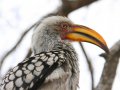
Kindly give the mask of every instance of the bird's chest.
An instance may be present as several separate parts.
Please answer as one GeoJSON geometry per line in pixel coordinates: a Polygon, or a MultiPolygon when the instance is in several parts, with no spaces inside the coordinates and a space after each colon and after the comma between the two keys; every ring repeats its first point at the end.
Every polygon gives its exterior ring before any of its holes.
{"type": "Polygon", "coordinates": [[[73,73],[70,65],[66,62],[63,66],[58,68],[51,73],[46,79],[44,83],[38,90],[77,90],[75,89],[77,87],[76,83],[79,83],[77,82],[76,81],[79,79],[76,77],[77,75],[78,74],[76,73],[73,73]],[[71,84],[73,83],[73,80],[75,80],[75,83],[74,81],[75,84],[71,84]],[[76,87],[74,88],[70,88],[72,87],[76,87]],[[74,85],[76,86],[71,86],[74,85]],[[74,74],[75,74],[76,74],[75,76],[74,74]]]}
{"type": "Polygon", "coordinates": [[[57,69],[53,71],[54,72],[50,74],[46,79],[44,83],[40,88],[40,89],[37,90],[71,90],[67,88],[71,87],[69,86],[70,84],[69,85],[70,81],[70,80],[72,73],[71,75],[71,71],[64,72],[66,71],[62,70],[64,69],[60,67],[61,68],[57,68],[57,69]]]}

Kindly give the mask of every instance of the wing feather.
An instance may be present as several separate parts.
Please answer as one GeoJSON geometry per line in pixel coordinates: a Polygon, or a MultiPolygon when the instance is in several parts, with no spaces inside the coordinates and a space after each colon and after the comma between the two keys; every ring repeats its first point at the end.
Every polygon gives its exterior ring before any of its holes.
{"type": "Polygon", "coordinates": [[[63,50],[55,51],[56,50],[48,52],[43,52],[39,54],[37,54],[34,56],[26,59],[20,63],[15,67],[11,70],[9,72],[4,78],[2,83],[1,86],[1,90],[35,90],[43,84],[45,80],[55,69],[59,67],[64,63],[66,58],[65,56],[65,52],[63,50]]]}

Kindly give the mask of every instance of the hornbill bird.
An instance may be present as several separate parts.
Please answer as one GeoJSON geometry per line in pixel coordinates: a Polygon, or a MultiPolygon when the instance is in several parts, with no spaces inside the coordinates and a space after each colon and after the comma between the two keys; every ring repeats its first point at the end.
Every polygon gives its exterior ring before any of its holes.
{"type": "Polygon", "coordinates": [[[102,36],[100,35],[95,31],[85,26],[81,25],[75,25],[71,20],[66,17],[60,16],[52,16],[44,19],[42,21],[36,28],[33,33],[32,40],[32,48],[34,55],[24,60],[7,73],[3,79],[3,80],[0,86],[1,90],[77,90],[77,88],[79,81],[79,75],[78,60],[77,55],[74,49],[71,44],[71,42],[75,41],[82,42],[88,42],[96,45],[101,48],[107,52],[109,51],[106,43],[102,36]]]}

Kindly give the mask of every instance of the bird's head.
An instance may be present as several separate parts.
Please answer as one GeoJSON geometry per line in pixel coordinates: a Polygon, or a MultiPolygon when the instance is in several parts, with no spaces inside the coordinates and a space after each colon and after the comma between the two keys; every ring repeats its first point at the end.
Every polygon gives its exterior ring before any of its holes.
{"type": "Polygon", "coordinates": [[[40,26],[39,29],[43,29],[41,31],[41,33],[45,34],[41,36],[44,37],[42,36],[46,36],[45,32],[46,32],[48,33],[46,34],[50,36],[51,34],[51,38],[54,37],[54,40],[59,38],[59,41],[63,42],[68,40],[71,41],[86,42],[88,42],[94,44],[98,46],[107,52],[109,51],[107,45],[105,41],[100,34],[99,34],[95,31],[87,27],[82,25],[78,25],[74,24],[71,20],[65,17],[59,16],[50,16],[52,17],[48,17],[46,18],[42,21],[40,26]]]}

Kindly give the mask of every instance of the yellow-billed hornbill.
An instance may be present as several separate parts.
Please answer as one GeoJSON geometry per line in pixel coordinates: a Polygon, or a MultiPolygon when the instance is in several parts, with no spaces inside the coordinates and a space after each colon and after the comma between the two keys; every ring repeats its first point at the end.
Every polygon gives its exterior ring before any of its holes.
{"type": "Polygon", "coordinates": [[[74,25],[72,21],[65,17],[59,16],[52,16],[44,19],[37,27],[34,31],[32,39],[32,49],[34,54],[35,55],[31,57],[24,60],[11,70],[8,73],[4,78],[1,85],[1,89],[0,90],[77,90],[77,86],[79,81],[79,76],[78,59],[75,51],[71,44],[72,41],[85,42],[93,43],[94,44],[98,46],[107,52],[108,52],[108,49],[105,41],[98,33],[91,29],[85,26],[79,25],[74,25]]]}

